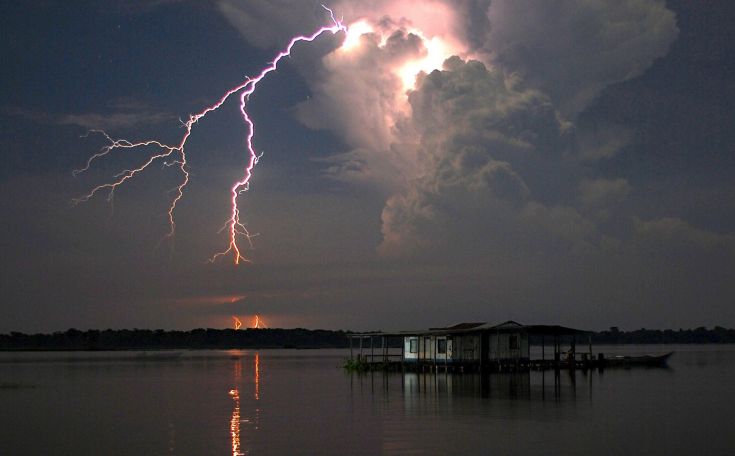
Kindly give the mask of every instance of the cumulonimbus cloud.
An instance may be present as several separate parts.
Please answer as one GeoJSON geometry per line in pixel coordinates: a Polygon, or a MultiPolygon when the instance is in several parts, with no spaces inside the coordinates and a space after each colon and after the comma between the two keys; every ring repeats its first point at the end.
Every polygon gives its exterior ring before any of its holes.
{"type": "MultiPolygon", "coordinates": [[[[339,180],[371,184],[386,194],[386,204],[382,214],[383,254],[414,254],[446,245],[493,243],[492,238],[521,240],[528,246],[556,241],[574,251],[607,243],[597,224],[633,192],[624,176],[595,177],[590,164],[613,155],[630,140],[630,132],[616,125],[614,131],[578,131],[574,120],[607,86],[639,76],[657,59],[665,55],[678,33],[675,17],[662,0],[630,0],[614,2],[519,0],[344,0],[330,6],[354,26],[349,46],[338,46],[322,57],[319,77],[308,77],[313,97],[295,108],[296,116],[309,128],[330,130],[350,148],[326,160],[326,173],[339,180]],[[427,55],[439,48],[448,61],[426,67],[427,55]],[[411,69],[420,68],[416,79],[404,77],[408,62],[418,62],[411,69]]],[[[310,5],[293,1],[239,3],[233,0],[220,0],[219,9],[249,41],[261,47],[275,46],[281,30],[309,30],[320,13],[310,5]]]]}

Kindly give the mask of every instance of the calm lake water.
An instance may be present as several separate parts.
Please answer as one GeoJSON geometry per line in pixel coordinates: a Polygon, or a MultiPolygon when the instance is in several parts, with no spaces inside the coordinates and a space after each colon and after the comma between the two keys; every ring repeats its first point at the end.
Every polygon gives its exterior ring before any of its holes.
{"type": "Polygon", "coordinates": [[[676,351],[667,368],[610,369],[572,375],[563,370],[556,384],[553,372],[522,374],[495,374],[484,377],[474,374],[347,374],[340,367],[348,351],[336,350],[186,351],[177,359],[156,358],[156,352],[78,353],[0,353],[0,455],[101,455],[368,454],[564,454],[735,455],[735,346],[630,346],[594,348],[607,354],[676,351]]]}

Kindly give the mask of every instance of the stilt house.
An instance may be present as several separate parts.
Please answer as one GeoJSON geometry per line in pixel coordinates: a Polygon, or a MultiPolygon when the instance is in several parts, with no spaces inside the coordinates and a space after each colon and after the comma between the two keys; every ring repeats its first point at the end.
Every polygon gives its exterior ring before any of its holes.
{"type": "Polygon", "coordinates": [[[374,354],[373,338],[381,338],[380,348],[386,347],[387,339],[402,339],[400,362],[407,364],[457,365],[466,366],[528,366],[530,362],[530,338],[535,336],[542,347],[542,359],[544,356],[545,344],[553,345],[553,357],[558,361],[561,353],[560,339],[564,337],[571,342],[570,349],[573,357],[576,344],[576,336],[590,333],[585,331],[556,325],[523,325],[514,321],[508,321],[495,325],[484,323],[462,323],[457,325],[418,331],[409,331],[354,334],[351,338],[359,338],[361,354],[364,338],[370,338],[370,355],[364,356],[370,363],[382,358],[383,361],[396,360],[395,355],[389,356],[387,348],[383,350],[383,354],[374,354]]]}

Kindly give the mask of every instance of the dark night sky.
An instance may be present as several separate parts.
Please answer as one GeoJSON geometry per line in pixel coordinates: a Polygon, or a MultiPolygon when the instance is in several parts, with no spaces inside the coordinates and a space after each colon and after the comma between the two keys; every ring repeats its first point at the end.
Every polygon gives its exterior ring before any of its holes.
{"type": "Polygon", "coordinates": [[[239,201],[250,230],[259,234],[247,254],[253,263],[235,267],[230,258],[208,265],[203,261],[228,244],[219,230],[227,216],[229,187],[243,174],[245,129],[234,99],[198,124],[187,147],[192,180],[176,213],[177,231],[173,242],[160,242],[167,230],[166,210],[181,176],[157,164],[116,192],[113,206],[101,196],[74,207],[70,201],[146,157],[151,149],[121,150],[76,178],[70,173],[106,143],[100,135],[83,136],[88,129],[102,128],[116,138],[178,140],[183,131],[179,120],[211,103],[246,76],[255,74],[289,38],[330,23],[318,2],[247,0],[145,0],[74,2],[43,0],[5,4],[0,24],[3,70],[0,74],[0,247],[0,332],[122,327],[180,328],[229,326],[231,315],[260,315],[272,326],[365,329],[423,327],[467,321],[558,323],[588,328],[735,326],[735,33],[735,3],[635,0],[627,2],[512,0],[341,0],[331,5],[348,26],[361,18],[372,27],[349,51],[340,33],[296,48],[294,55],[260,85],[247,107],[256,124],[255,147],[264,153],[248,191],[239,201]],[[434,36],[446,44],[440,59],[459,55],[402,85],[398,72],[406,64],[431,53],[434,36]]]}

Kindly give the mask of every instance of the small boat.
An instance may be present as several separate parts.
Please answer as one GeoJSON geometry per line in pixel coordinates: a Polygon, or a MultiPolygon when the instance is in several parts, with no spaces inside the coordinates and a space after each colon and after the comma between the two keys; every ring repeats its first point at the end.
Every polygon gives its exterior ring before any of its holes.
{"type": "Polygon", "coordinates": [[[613,365],[618,366],[665,366],[669,358],[675,352],[671,352],[654,354],[634,355],[618,355],[605,359],[606,365],[611,366],[613,365]]]}

